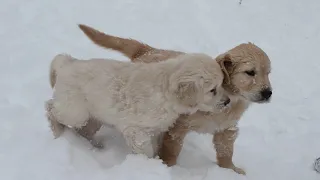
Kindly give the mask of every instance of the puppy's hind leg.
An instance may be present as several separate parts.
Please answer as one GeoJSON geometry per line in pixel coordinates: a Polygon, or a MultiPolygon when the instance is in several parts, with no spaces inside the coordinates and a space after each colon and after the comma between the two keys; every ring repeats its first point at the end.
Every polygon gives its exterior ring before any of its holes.
{"type": "Polygon", "coordinates": [[[74,128],[79,128],[85,125],[86,123],[89,119],[89,112],[86,107],[85,101],[80,96],[73,92],[68,93],[56,93],[59,95],[56,95],[54,99],[49,100],[46,102],[47,114],[49,122],[50,122],[53,133],[56,138],[60,136],[66,126],[70,126],[74,128]]]}
{"type": "Polygon", "coordinates": [[[102,123],[96,119],[91,117],[90,118],[86,125],[80,128],[74,128],[75,131],[80,135],[89,141],[92,145],[93,146],[99,149],[105,148],[104,147],[104,145],[100,142],[95,139],[94,136],[95,135],[97,131],[99,131],[102,125],[102,123]]]}
{"type": "Polygon", "coordinates": [[[52,113],[53,105],[53,100],[51,99],[47,101],[46,100],[45,107],[47,112],[46,113],[47,118],[50,124],[50,127],[53,133],[55,139],[56,138],[57,138],[63,133],[64,129],[65,126],[57,121],[57,120],[53,112],[52,113]]]}

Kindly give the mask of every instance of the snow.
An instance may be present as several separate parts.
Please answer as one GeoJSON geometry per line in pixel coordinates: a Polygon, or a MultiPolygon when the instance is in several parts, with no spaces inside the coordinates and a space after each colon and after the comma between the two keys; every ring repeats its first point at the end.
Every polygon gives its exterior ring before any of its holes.
{"type": "Polygon", "coordinates": [[[1,56],[0,77],[0,172],[2,180],[88,180],[207,180],[212,179],[235,180],[300,180],[304,179],[315,180],[320,177],[313,169],[314,160],[320,156],[320,124],[317,105],[320,100],[320,87],[319,83],[320,69],[319,49],[320,35],[320,0],[243,0],[241,6],[238,0],[174,0],[149,1],[145,0],[97,0],[93,1],[79,0],[57,0],[53,1],[33,0],[1,0],[0,5],[0,52],[1,56]],[[51,59],[58,53],[65,52],[79,58],[105,57],[128,60],[120,54],[102,49],[92,44],[77,27],[78,23],[87,24],[109,34],[137,39],[156,47],[179,50],[187,52],[201,52],[216,56],[240,43],[250,41],[255,43],[267,52],[272,62],[271,80],[274,90],[273,101],[269,104],[253,104],[240,120],[240,134],[235,145],[234,163],[247,171],[247,176],[238,175],[234,171],[217,167],[210,135],[192,133],[188,134],[177,165],[168,169],[159,159],[148,159],[142,155],[131,155],[119,133],[111,129],[103,128],[99,133],[106,146],[106,150],[96,150],[85,140],[68,131],[60,138],[54,140],[45,117],[44,101],[50,97],[52,92],[48,80],[48,70],[51,59]]]}

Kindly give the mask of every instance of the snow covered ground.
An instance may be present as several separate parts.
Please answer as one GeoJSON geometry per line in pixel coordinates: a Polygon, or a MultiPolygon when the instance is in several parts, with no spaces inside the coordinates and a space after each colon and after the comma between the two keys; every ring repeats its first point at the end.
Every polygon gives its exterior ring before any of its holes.
{"type": "Polygon", "coordinates": [[[320,48],[320,0],[243,0],[240,6],[238,0],[163,0],[156,1],[144,0],[57,0],[53,1],[35,0],[0,0],[0,73],[0,180],[164,180],[207,180],[211,179],[224,180],[313,180],[320,179],[320,175],[313,171],[312,164],[316,157],[320,156],[320,124],[318,103],[320,99],[320,60],[318,55],[320,48]],[[240,135],[236,142],[234,160],[236,164],[246,170],[248,176],[241,176],[230,170],[219,168],[215,163],[215,153],[212,146],[210,135],[201,135],[191,132],[187,137],[177,165],[169,169],[157,159],[148,159],[144,156],[130,154],[121,136],[113,130],[103,129],[100,133],[106,144],[106,149],[102,151],[95,150],[84,140],[67,131],[62,138],[54,140],[44,114],[44,101],[52,95],[48,80],[48,65],[56,53],[67,52],[78,58],[107,57],[128,60],[118,53],[107,51],[92,44],[78,28],[76,23],[84,23],[110,34],[138,39],[156,47],[180,50],[187,52],[202,52],[215,56],[243,42],[252,41],[266,51],[272,62],[271,79],[274,91],[272,103],[264,105],[252,105],[240,122],[240,135]]]}

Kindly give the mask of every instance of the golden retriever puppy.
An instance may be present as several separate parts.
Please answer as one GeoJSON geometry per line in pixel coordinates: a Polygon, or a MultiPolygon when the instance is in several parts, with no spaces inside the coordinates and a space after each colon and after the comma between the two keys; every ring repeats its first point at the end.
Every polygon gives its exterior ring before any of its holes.
{"type": "Polygon", "coordinates": [[[63,131],[63,126],[69,126],[77,128],[84,126],[91,117],[103,123],[114,127],[124,135],[127,143],[132,149],[134,153],[138,153],[145,154],[149,157],[154,157],[156,151],[153,137],[156,138],[174,124],[180,114],[191,114],[200,109],[212,111],[221,110],[225,108],[226,100],[223,95],[223,90],[221,86],[223,81],[223,74],[217,62],[213,61],[212,58],[204,54],[184,54],[160,63],[149,63],[151,64],[125,62],[108,59],[101,59],[79,60],[68,55],[59,54],[52,60],[50,71],[50,78],[51,86],[54,87],[53,98],[46,102],[48,119],[51,124],[52,130],[55,137],[59,137],[63,131]]]}
{"type": "MultiPolygon", "coordinates": [[[[227,92],[231,100],[231,108],[217,113],[215,112],[198,111],[197,113],[190,115],[180,115],[175,125],[166,132],[162,140],[162,145],[159,154],[164,163],[170,166],[175,165],[183,144],[183,140],[186,134],[191,131],[195,131],[201,133],[208,133],[213,134],[213,142],[216,152],[217,164],[221,167],[232,169],[236,172],[245,175],[245,171],[235,166],[232,160],[233,154],[233,146],[238,134],[237,124],[243,114],[252,102],[257,103],[266,103],[270,101],[272,94],[272,90],[269,78],[269,74],[271,69],[270,61],[267,55],[262,49],[251,43],[243,43],[220,55],[216,59],[224,73],[224,78],[223,87],[227,92]]],[[[120,52],[129,58],[134,62],[143,62],[147,63],[163,61],[186,53],[177,51],[158,49],[132,39],[127,39],[109,35],[94,29],[88,26],[80,24],[79,27],[94,43],[102,47],[115,50],[120,52]]],[[[91,124],[94,125],[96,121],[93,119],[79,131],[83,134],[89,129],[91,124]]],[[[94,136],[94,131],[91,131],[91,136],[94,136]]]]}

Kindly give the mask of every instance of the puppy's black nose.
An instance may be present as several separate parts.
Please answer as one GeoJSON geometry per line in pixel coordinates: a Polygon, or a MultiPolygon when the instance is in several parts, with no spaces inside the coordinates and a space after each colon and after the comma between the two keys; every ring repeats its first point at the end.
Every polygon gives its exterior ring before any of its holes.
{"type": "Polygon", "coordinates": [[[261,91],[261,96],[266,100],[267,100],[271,97],[272,93],[271,89],[269,88],[265,89],[261,91]]]}
{"type": "Polygon", "coordinates": [[[229,98],[225,101],[224,102],[224,106],[227,106],[230,102],[230,98],[229,98]]]}

